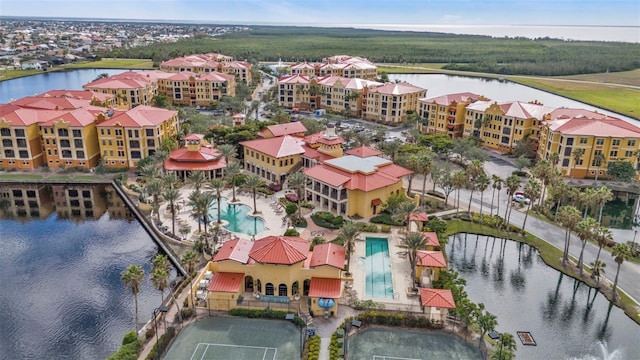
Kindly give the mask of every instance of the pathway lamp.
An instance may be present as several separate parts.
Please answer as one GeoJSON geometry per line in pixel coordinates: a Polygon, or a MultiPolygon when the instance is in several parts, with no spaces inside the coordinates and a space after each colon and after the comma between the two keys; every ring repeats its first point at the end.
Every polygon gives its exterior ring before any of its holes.
{"type": "MultiPolygon", "coordinates": [[[[160,359],[160,350],[161,352],[159,341],[157,323],[157,318],[158,314],[162,313],[166,314],[168,311],[168,307],[167,307],[163,305],[153,310],[153,315],[155,331],[156,339],[156,347],[157,351],[156,354],[156,359],[160,359]]],[[[166,315],[165,317],[165,332],[166,330],[166,315]]]]}

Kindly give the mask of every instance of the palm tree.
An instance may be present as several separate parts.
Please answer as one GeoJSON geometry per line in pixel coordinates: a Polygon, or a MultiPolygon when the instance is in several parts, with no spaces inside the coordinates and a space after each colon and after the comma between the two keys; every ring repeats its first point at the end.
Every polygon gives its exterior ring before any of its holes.
{"type": "Polygon", "coordinates": [[[232,189],[232,202],[237,202],[236,195],[236,188],[235,183],[236,178],[241,172],[242,168],[239,162],[230,162],[232,163],[228,164],[225,170],[225,175],[228,179],[228,184],[231,185],[232,189]]]}
{"type": "Polygon", "coordinates": [[[498,360],[511,360],[515,358],[515,352],[517,348],[516,342],[514,336],[509,333],[502,333],[500,337],[499,347],[492,353],[491,358],[498,360]]]}
{"type": "Polygon", "coordinates": [[[574,164],[571,173],[571,182],[573,182],[575,169],[580,162],[585,152],[586,151],[582,148],[575,148],[572,153],[574,164]]]}
{"type": "Polygon", "coordinates": [[[602,224],[603,209],[607,202],[613,200],[613,193],[610,189],[605,186],[603,186],[597,190],[597,197],[599,205],[599,211],[598,220],[599,224],[602,224]]]}
{"type": "MultiPolygon", "coordinates": [[[[601,226],[596,230],[596,238],[599,247],[596,258],[594,262],[594,263],[598,263],[602,248],[608,243],[613,240],[613,236],[609,228],[601,226]]],[[[592,276],[593,278],[593,274],[592,272],[592,276]]]]}
{"type": "Polygon", "coordinates": [[[354,250],[355,242],[360,234],[357,227],[354,223],[350,221],[346,221],[340,229],[337,238],[343,241],[343,246],[345,247],[346,257],[346,267],[345,269],[347,277],[350,275],[350,262],[351,254],[354,250]]]}
{"type": "Polygon", "coordinates": [[[167,188],[175,189],[180,188],[181,182],[181,180],[174,174],[176,173],[170,173],[162,177],[162,181],[164,186],[167,188]]]}
{"type": "Polygon", "coordinates": [[[562,262],[565,266],[568,260],[571,232],[575,227],[581,218],[581,214],[579,210],[573,206],[564,206],[560,208],[559,214],[559,218],[560,222],[566,229],[565,234],[565,243],[562,262]]]}
{"type": "Polygon", "coordinates": [[[550,154],[549,155],[548,159],[554,170],[555,170],[560,158],[559,153],[555,152],[550,154]]]}
{"type": "Polygon", "coordinates": [[[569,190],[568,186],[565,182],[560,179],[557,181],[553,182],[549,190],[549,194],[552,196],[556,203],[555,206],[556,208],[554,217],[554,221],[557,222],[558,220],[558,216],[559,210],[562,206],[562,200],[566,197],[569,190]]]}
{"type": "Polygon", "coordinates": [[[583,209],[583,218],[587,218],[586,217],[592,207],[597,204],[599,200],[598,198],[598,194],[596,190],[592,188],[587,188],[579,194],[578,198],[580,204],[583,209]]]}
{"type": "Polygon", "coordinates": [[[190,286],[190,290],[191,300],[195,311],[195,301],[193,297],[193,284],[192,284],[195,265],[199,263],[199,260],[197,254],[191,250],[187,250],[181,259],[182,264],[186,266],[189,278],[190,286]]]}
{"type": "Polygon", "coordinates": [[[491,183],[491,181],[489,177],[483,172],[481,175],[476,178],[476,187],[478,191],[479,191],[481,196],[480,205],[480,211],[479,215],[480,223],[482,223],[483,213],[483,203],[484,193],[485,191],[491,183]]]}
{"type": "Polygon", "coordinates": [[[218,147],[218,149],[224,158],[226,163],[229,164],[230,160],[236,157],[237,157],[237,151],[236,147],[232,144],[223,144],[218,147]]]}
{"type": "Polygon", "coordinates": [[[401,148],[402,144],[399,140],[395,140],[390,142],[384,141],[382,141],[378,144],[381,144],[380,149],[380,151],[382,151],[384,155],[388,156],[391,160],[393,162],[395,162],[396,157],[400,148],[401,148]]]}
{"type": "Polygon", "coordinates": [[[477,177],[482,174],[484,174],[484,170],[482,162],[479,160],[473,160],[471,164],[467,167],[466,172],[468,176],[468,183],[471,191],[470,196],[468,207],[468,212],[471,213],[471,205],[474,191],[476,190],[477,184],[477,177]]]}
{"type": "Polygon", "coordinates": [[[577,234],[580,239],[582,243],[581,249],[577,266],[578,266],[580,273],[580,277],[583,277],[583,263],[584,249],[588,241],[594,239],[598,226],[597,221],[591,217],[587,217],[579,222],[576,227],[577,234]]]}
{"type": "Polygon", "coordinates": [[[499,204],[500,204],[499,200],[500,192],[502,188],[504,181],[500,176],[494,174],[491,179],[492,183],[492,189],[493,187],[491,206],[490,213],[491,217],[493,215],[492,211],[494,202],[494,197],[497,189],[498,192],[497,207],[496,215],[497,214],[499,213],[499,204]]]}
{"type": "Polygon", "coordinates": [[[415,202],[407,200],[402,202],[396,209],[394,214],[395,218],[401,221],[406,221],[406,233],[409,233],[410,229],[410,220],[411,215],[420,211],[420,208],[415,202]]]}
{"type": "Polygon", "coordinates": [[[531,170],[532,174],[541,181],[542,185],[541,193],[538,198],[539,200],[538,206],[540,207],[544,199],[547,186],[553,177],[554,173],[554,170],[551,165],[548,161],[543,159],[538,162],[531,170]]]}
{"type": "Polygon", "coordinates": [[[612,255],[616,263],[618,264],[615,278],[613,288],[613,302],[617,301],[617,290],[618,278],[621,265],[624,261],[629,259],[630,251],[626,244],[617,244],[612,250],[612,255]]]}
{"type": "Polygon", "coordinates": [[[495,328],[498,324],[496,316],[490,313],[484,309],[484,304],[480,303],[482,304],[478,304],[478,308],[476,316],[476,321],[481,331],[481,334],[479,342],[479,346],[480,346],[487,332],[495,330],[495,328]]]}
{"type": "Polygon", "coordinates": [[[590,265],[592,268],[592,272],[591,277],[596,279],[596,288],[599,288],[599,283],[601,275],[605,273],[606,264],[602,261],[598,260],[595,261],[590,263],[590,265]]]}
{"type": "Polygon", "coordinates": [[[402,238],[398,246],[399,247],[404,250],[397,254],[403,257],[408,257],[410,263],[412,284],[412,288],[415,289],[416,287],[416,272],[417,254],[418,250],[422,250],[426,248],[428,240],[422,233],[418,232],[414,232],[410,233],[406,233],[402,238]]]}
{"type": "Polygon", "coordinates": [[[294,173],[289,177],[288,182],[289,186],[296,190],[297,198],[298,214],[298,218],[302,220],[301,210],[301,206],[302,190],[306,187],[307,181],[307,176],[301,171],[299,171],[294,173]]]}
{"type": "Polygon", "coordinates": [[[426,197],[426,191],[427,177],[430,173],[432,169],[433,165],[432,159],[434,154],[429,151],[422,151],[418,153],[419,169],[420,174],[423,175],[423,180],[421,198],[421,206],[424,206],[424,200],[426,197]]]}
{"type": "Polygon", "coordinates": [[[121,273],[121,281],[130,289],[134,296],[135,310],[135,326],[134,326],[136,334],[138,333],[138,301],[137,296],[140,290],[140,286],[144,278],[144,270],[140,266],[136,265],[130,265],[126,270],[121,273]]]}
{"type": "Polygon", "coordinates": [[[165,270],[161,268],[153,268],[151,275],[151,280],[155,288],[160,291],[161,295],[161,304],[165,303],[164,302],[164,290],[167,288],[168,284],[169,273],[165,270]]]}
{"type": "Polygon", "coordinates": [[[511,210],[513,206],[513,202],[512,200],[513,196],[519,187],[520,185],[520,180],[518,176],[512,174],[506,178],[505,183],[507,191],[508,198],[509,200],[506,207],[505,214],[505,229],[508,229],[509,224],[510,220],[511,210]]]}
{"type": "Polygon", "coordinates": [[[214,195],[209,193],[202,193],[199,199],[198,207],[203,219],[204,231],[205,235],[207,232],[207,227],[209,223],[209,211],[213,204],[216,199],[214,195]]]}
{"type": "Polygon", "coordinates": [[[170,271],[171,265],[166,255],[160,254],[159,254],[154,257],[152,261],[153,269],[154,269],[158,268],[163,269],[168,272],[170,271]]]}
{"type": "Polygon", "coordinates": [[[206,177],[204,172],[202,171],[191,171],[188,176],[188,180],[192,185],[193,183],[195,190],[199,190],[202,184],[206,181],[206,177]]]}
{"type": "Polygon", "coordinates": [[[146,182],[145,188],[145,192],[152,196],[153,208],[156,213],[158,220],[160,220],[159,207],[159,196],[162,192],[163,186],[160,179],[156,178],[152,178],[146,182]]]}
{"type": "Polygon", "coordinates": [[[171,214],[172,222],[172,234],[175,235],[175,207],[176,203],[181,198],[179,190],[169,188],[164,191],[163,196],[164,198],[168,203],[171,214]]]}
{"type": "Polygon", "coordinates": [[[540,182],[534,179],[529,179],[527,183],[524,188],[524,196],[530,199],[524,220],[522,227],[522,229],[524,232],[529,212],[534,203],[540,195],[540,190],[542,186],[541,186],[540,182]]]}
{"type": "Polygon", "coordinates": [[[594,183],[597,183],[599,173],[601,165],[605,162],[605,158],[604,154],[600,151],[596,152],[593,156],[593,163],[596,168],[596,174],[595,178],[594,183]]]}
{"type": "Polygon", "coordinates": [[[212,194],[217,202],[217,224],[221,224],[221,192],[224,187],[224,182],[223,180],[219,178],[214,178],[216,179],[210,179],[212,180],[208,183],[207,187],[215,193],[213,194],[212,194]]]}
{"type": "Polygon", "coordinates": [[[267,183],[259,176],[254,174],[250,174],[247,178],[244,186],[252,191],[253,197],[253,214],[256,215],[258,214],[256,199],[257,193],[257,189],[262,187],[267,183]]]}
{"type": "Polygon", "coordinates": [[[201,232],[201,220],[203,216],[200,207],[200,197],[202,196],[202,192],[199,190],[195,190],[190,193],[188,198],[189,202],[189,206],[191,206],[192,210],[191,214],[191,218],[197,220],[198,226],[198,232],[201,232]]]}
{"type": "Polygon", "coordinates": [[[460,202],[460,190],[467,184],[468,180],[468,176],[466,172],[462,170],[458,170],[460,171],[455,172],[452,177],[452,184],[455,189],[456,189],[457,193],[456,216],[459,212],[460,202]]]}

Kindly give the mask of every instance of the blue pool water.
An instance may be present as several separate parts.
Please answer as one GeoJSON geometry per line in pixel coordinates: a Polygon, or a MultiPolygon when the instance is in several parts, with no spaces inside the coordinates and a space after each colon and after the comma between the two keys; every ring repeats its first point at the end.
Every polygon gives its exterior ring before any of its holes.
{"type": "MultiPolygon", "coordinates": [[[[254,235],[266,230],[266,227],[263,219],[256,217],[247,216],[251,210],[249,206],[242,204],[228,204],[227,199],[223,197],[221,199],[221,211],[220,215],[221,219],[228,222],[227,230],[248,235],[254,235]]],[[[217,221],[217,201],[214,201],[214,204],[210,210],[209,217],[213,221],[217,221]]]]}
{"type": "Polygon", "coordinates": [[[366,237],[366,257],[364,262],[366,277],[366,286],[365,291],[366,297],[373,298],[387,298],[392,299],[394,293],[393,289],[391,268],[388,243],[387,238],[374,238],[366,237]]]}

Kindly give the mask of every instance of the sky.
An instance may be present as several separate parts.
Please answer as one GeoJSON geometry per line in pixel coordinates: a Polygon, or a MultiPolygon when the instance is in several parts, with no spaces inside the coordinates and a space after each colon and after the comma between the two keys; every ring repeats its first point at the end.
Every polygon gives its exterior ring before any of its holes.
{"type": "Polygon", "coordinates": [[[615,26],[640,26],[640,0],[314,0],[105,0],[0,0],[0,16],[102,18],[160,20],[183,20],[230,24],[256,24],[265,23],[299,25],[396,24],[477,25],[592,25],[615,26]]]}

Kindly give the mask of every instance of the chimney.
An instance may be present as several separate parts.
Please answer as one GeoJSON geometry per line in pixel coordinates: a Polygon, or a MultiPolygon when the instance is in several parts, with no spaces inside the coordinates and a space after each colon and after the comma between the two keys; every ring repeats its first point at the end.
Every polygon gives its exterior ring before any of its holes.
{"type": "Polygon", "coordinates": [[[335,138],[336,136],[335,125],[332,123],[327,124],[327,125],[324,137],[329,139],[331,138],[335,138]]]}

